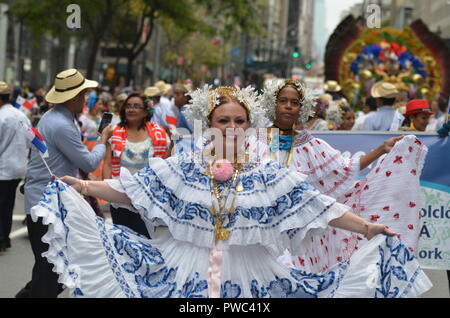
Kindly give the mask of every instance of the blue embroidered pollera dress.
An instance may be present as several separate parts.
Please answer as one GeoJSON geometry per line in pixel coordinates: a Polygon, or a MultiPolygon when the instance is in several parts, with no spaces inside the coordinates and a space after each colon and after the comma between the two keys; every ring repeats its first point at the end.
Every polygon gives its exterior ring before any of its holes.
{"type": "MultiPolygon", "coordinates": [[[[119,180],[106,181],[115,189],[126,193],[131,200],[133,207],[142,217],[151,232],[152,226],[167,225],[167,231],[153,239],[147,239],[124,227],[114,225],[96,216],[86,201],[72,188],[60,181],[54,180],[47,187],[39,203],[32,210],[32,218],[42,217],[49,228],[43,239],[50,247],[44,255],[53,264],[61,282],[71,289],[73,297],[208,297],[208,274],[211,250],[219,248],[222,254],[222,265],[220,269],[220,297],[416,297],[431,288],[431,284],[414,257],[397,238],[378,235],[353,254],[350,260],[339,263],[322,273],[310,273],[286,267],[277,261],[277,257],[287,248],[295,252],[297,246],[320,243],[305,240],[306,234],[313,229],[326,228],[330,221],[343,215],[349,208],[322,194],[305,181],[305,176],[286,169],[272,161],[245,164],[238,179],[244,190],[236,193],[236,212],[223,214],[223,226],[230,232],[229,239],[216,246],[214,235],[215,216],[209,211],[214,199],[208,168],[197,155],[187,153],[165,160],[158,158],[151,159],[149,165],[132,176],[124,169],[119,180]]],[[[230,181],[219,184],[219,190],[228,187],[230,181]]]]}

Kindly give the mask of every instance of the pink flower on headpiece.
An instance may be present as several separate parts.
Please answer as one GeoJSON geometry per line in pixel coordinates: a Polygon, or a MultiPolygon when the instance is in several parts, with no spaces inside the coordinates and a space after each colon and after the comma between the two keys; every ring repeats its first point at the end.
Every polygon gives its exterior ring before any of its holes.
{"type": "Polygon", "coordinates": [[[212,172],[215,179],[222,182],[226,181],[232,177],[233,173],[233,167],[231,163],[227,160],[226,159],[223,159],[215,161],[212,167],[212,172]]]}

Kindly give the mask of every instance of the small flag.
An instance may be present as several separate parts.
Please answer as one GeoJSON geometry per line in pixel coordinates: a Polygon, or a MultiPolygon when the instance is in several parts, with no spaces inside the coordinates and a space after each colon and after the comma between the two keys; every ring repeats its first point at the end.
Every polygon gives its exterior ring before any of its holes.
{"type": "Polygon", "coordinates": [[[48,150],[48,149],[43,138],[37,129],[28,127],[23,124],[22,125],[26,138],[37,148],[40,154],[43,158],[45,158],[49,157],[48,150]]]}
{"type": "Polygon", "coordinates": [[[14,105],[17,109],[21,110],[26,113],[30,112],[35,104],[36,104],[36,100],[33,98],[32,100],[28,100],[22,97],[23,96],[19,96],[16,98],[15,105],[14,105]]]}

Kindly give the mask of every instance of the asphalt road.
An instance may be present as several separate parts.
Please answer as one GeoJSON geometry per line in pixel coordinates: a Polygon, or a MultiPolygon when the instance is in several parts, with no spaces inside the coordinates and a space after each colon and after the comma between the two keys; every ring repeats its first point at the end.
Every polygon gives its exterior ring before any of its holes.
{"type": "MultiPolygon", "coordinates": [[[[26,228],[22,223],[25,216],[23,212],[24,208],[23,195],[18,192],[16,200],[16,204],[14,212],[14,221],[11,235],[12,241],[12,248],[6,253],[0,255],[0,298],[12,298],[31,278],[31,271],[34,263],[34,259],[28,239],[26,228]]],[[[439,270],[425,270],[434,285],[432,289],[422,296],[424,298],[450,298],[448,280],[445,271],[439,270]]],[[[68,297],[68,292],[64,291],[59,297],[68,297]]],[[[107,218],[110,216],[105,214],[107,218]]]]}

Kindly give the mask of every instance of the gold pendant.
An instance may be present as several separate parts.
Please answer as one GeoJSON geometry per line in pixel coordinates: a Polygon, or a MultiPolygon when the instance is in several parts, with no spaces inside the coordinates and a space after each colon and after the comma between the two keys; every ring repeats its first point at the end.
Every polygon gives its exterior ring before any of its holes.
{"type": "Polygon", "coordinates": [[[238,192],[242,192],[244,189],[244,188],[241,182],[239,182],[236,188],[237,193],[238,192]]]}
{"type": "Polygon", "coordinates": [[[213,215],[215,215],[216,214],[215,209],[213,204],[210,209],[210,213],[213,215]]]}
{"type": "Polygon", "coordinates": [[[230,214],[234,214],[236,211],[236,207],[235,209],[234,202],[232,206],[230,209],[230,214]]]}
{"type": "Polygon", "coordinates": [[[230,231],[222,228],[221,228],[217,230],[216,235],[216,239],[224,241],[229,239],[230,231]]]}

